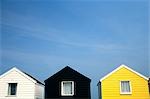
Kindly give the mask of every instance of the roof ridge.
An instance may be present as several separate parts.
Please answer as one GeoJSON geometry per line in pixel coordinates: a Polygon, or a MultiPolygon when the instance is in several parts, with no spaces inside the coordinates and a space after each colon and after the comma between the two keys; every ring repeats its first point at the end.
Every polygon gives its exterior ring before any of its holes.
{"type": "Polygon", "coordinates": [[[66,66],[60,70],[45,80],[44,82],[58,74],[62,71],[68,69],[69,69],[76,72],[77,73],[83,76],[87,79],[91,81],[91,79],[82,74],[69,66],[66,66]]]}
{"type": "Polygon", "coordinates": [[[40,84],[45,85],[40,81],[36,79],[36,78],[25,72],[21,70],[16,67],[14,67],[8,70],[2,74],[1,73],[0,78],[6,75],[14,70],[16,71],[27,78],[28,79],[32,81],[35,83],[35,81],[40,84]],[[30,78],[28,78],[28,77],[29,77],[30,78]],[[32,79],[33,80],[31,80],[31,79],[32,79]]]}
{"type": "Polygon", "coordinates": [[[145,76],[139,73],[126,65],[122,64],[121,65],[112,71],[110,72],[100,79],[100,83],[102,81],[111,75],[115,72],[124,67],[125,68],[136,74],[141,77],[147,80],[149,79],[145,76]]]}

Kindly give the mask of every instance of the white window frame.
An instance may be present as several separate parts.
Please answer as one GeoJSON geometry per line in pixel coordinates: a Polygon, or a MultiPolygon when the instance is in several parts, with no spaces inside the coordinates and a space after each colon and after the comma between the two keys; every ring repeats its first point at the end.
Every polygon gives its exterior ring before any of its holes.
{"type": "Polygon", "coordinates": [[[8,90],[7,96],[14,96],[12,97],[17,96],[17,91],[18,83],[8,83],[8,88],[7,92],[8,90]],[[9,89],[9,84],[16,84],[16,94],[14,95],[9,94],[12,92],[8,91],[12,89],[9,89]]]}
{"type": "Polygon", "coordinates": [[[61,84],[61,95],[64,96],[73,96],[74,94],[74,81],[62,81],[61,84]],[[64,85],[63,87],[63,83],[67,83],[65,82],[71,82],[72,84],[72,94],[64,94],[63,89],[64,85]]]}
{"type": "Polygon", "coordinates": [[[129,95],[132,94],[132,90],[131,81],[129,80],[121,80],[120,83],[120,94],[125,94],[129,95]],[[124,81],[128,81],[129,82],[130,92],[122,92],[121,87],[121,82],[123,82],[124,81]]]}

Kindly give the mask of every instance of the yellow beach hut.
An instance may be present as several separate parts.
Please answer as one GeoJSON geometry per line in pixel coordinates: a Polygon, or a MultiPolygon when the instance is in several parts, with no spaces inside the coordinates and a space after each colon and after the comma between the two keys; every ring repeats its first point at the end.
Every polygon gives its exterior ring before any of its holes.
{"type": "Polygon", "coordinates": [[[98,87],[99,99],[150,99],[150,97],[148,85],[148,78],[139,73],[132,69],[127,66],[123,65],[121,65],[116,69],[111,72],[99,80],[98,87]]]}

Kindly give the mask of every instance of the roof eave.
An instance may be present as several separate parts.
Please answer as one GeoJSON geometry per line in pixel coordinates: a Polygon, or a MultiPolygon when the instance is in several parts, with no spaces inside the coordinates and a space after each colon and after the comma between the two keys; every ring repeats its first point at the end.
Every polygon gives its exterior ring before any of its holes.
{"type": "Polygon", "coordinates": [[[125,68],[131,71],[137,75],[145,79],[145,80],[149,80],[149,78],[139,73],[134,70],[123,64],[121,65],[117,68],[113,70],[113,71],[109,73],[105,76],[100,79],[100,83],[101,82],[105,79],[111,75],[115,72],[124,67],[125,68]]]}

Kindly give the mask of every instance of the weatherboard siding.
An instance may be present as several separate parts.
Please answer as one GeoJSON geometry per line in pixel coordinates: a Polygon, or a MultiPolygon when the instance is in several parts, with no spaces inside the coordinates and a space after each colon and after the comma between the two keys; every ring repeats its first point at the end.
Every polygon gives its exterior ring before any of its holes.
{"type": "Polygon", "coordinates": [[[149,77],[148,83],[149,91],[149,95],[150,93],[150,79],[149,77]]]}
{"type": "Polygon", "coordinates": [[[67,67],[64,68],[55,74],[50,77],[46,80],[45,81],[45,99],[91,99],[90,84],[91,80],[78,72],[67,66],[67,67]],[[74,81],[74,95],[72,96],[62,96],[61,93],[61,82],[64,81],[74,81]]]}
{"type": "Polygon", "coordinates": [[[0,99],[34,99],[34,90],[32,90],[36,88],[35,87],[34,83],[29,80],[17,72],[15,71],[13,71],[11,72],[0,79],[0,99]],[[17,95],[13,97],[14,96],[8,96],[8,83],[17,83],[17,95]]]}
{"type": "Polygon", "coordinates": [[[35,99],[44,99],[44,89],[42,85],[36,84],[35,85],[35,99]]]}
{"type": "Polygon", "coordinates": [[[132,72],[125,68],[121,68],[121,69],[117,71],[105,79],[101,82],[102,92],[102,99],[150,99],[150,97],[148,89],[148,81],[132,72]],[[131,82],[132,94],[130,95],[121,95],[120,92],[120,81],[122,81],[123,80],[129,80],[131,82]]]}

